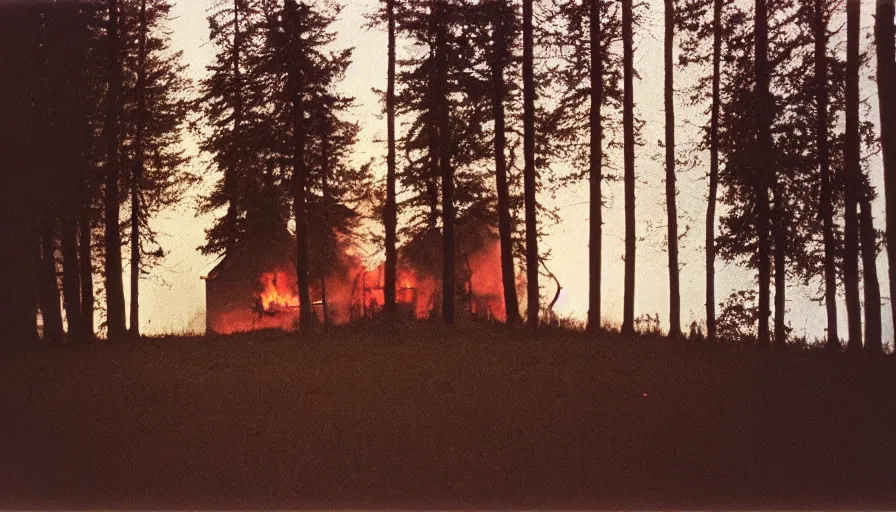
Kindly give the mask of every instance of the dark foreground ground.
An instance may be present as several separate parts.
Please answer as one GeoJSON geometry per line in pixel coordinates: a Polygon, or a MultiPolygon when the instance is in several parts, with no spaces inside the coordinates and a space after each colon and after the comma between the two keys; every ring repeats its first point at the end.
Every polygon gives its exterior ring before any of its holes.
{"type": "Polygon", "coordinates": [[[490,331],[462,329],[448,335],[436,326],[416,325],[393,335],[381,330],[339,332],[313,342],[270,333],[225,338],[167,339],[0,355],[0,508],[315,508],[319,507],[482,508],[706,507],[719,508],[896,508],[896,372],[890,362],[873,364],[817,355],[672,347],[660,340],[586,339],[580,335],[553,333],[536,341],[490,331]]]}

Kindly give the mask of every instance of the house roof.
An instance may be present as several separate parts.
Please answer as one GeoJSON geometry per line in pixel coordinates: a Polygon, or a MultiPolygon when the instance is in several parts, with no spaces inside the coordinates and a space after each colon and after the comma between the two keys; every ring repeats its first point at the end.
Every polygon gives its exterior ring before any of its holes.
{"type": "Polygon", "coordinates": [[[283,225],[279,228],[266,232],[259,232],[244,235],[224,256],[208,274],[202,279],[211,280],[238,281],[255,279],[264,272],[293,270],[296,262],[296,245],[294,236],[283,225]]]}

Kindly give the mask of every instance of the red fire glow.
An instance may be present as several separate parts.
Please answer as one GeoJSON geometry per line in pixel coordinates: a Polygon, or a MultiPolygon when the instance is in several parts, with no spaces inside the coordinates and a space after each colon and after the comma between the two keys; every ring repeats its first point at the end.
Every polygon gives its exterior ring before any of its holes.
{"type": "Polygon", "coordinates": [[[299,301],[298,296],[295,292],[291,283],[290,275],[286,272],[278,271],[279,272],[264,273],[259,279],[262,289],[258,296],[263,310],[267,311],[271,311],[293,307],[298,307],[299,301]]]}
{"type": "MultiPolygon", "coordinates": [[[[384,304],[384,269],[382,264],[370,268],[356,255],[344,254],[340,267],[348,270],[310,283],[312,311],[317,320],[322,322],[325,318],[330,325],[344,324],[356,319],[371,318],[380,314],[384,304]],[[322,300],[326,291],[326,303],[322,300]]],[[[274,270],[259,275],[253,297],[247,297],[245,308],[216,313],[213,323],[216,332],[227,333],[267,328],[292,329],[298,324],[299,300],[294,272],[274,270]]],[[[463,259],[458,272],[458,294],[456,298],[456,310],[473,318],[502,321],[506,319],[501,274],[499,243],[495,241],[463,259]]],[[[408,266],[398,268],[396,299],[400,314],[419,319],[424,319],[439,315],[441,310],[442,286],[440,277],[408,266]]]]}

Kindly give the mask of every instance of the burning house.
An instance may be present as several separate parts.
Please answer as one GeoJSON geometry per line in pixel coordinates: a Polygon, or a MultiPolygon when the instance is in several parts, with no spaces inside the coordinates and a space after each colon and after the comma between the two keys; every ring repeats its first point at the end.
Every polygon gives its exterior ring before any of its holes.
{"type": "MultiPolygon", "coordinates": [[[[206,329],[208,333],[227,334],[265,329],[294,330],[299,324],[299,298],[296,274],[296,246],[294,236],[283,227],[263,236],[246,237],[235,247],[204,277],[206,290],[206,329]]],[[[344,252],[339,262],[332,262],[329,274],[324,278],[312,268],[310,290],[316,321],[332,325],[373,318],[381,314],[384,301],[383,264],[370,268],[357,256],[344,252]]],[[[463,287],[457,290],[460,303],[469,306],[461,309],[476,318],[504,321],[504,309],[497,244],[493,243],[462,259],[463,263],[458,273],[463,287]]],[[[406,262],[399,267],[396,292],[399,314],[409,318],[427,318],[439,315],[441,304],[441,283],[438,277],[424,270],[414,269],[406,262]]]]}
{"type": "Polygon", "coordinates": [[[261,329],[274,328],[289,330],[297,323],[299,313],[295,266],[296,252],[294,237],[284,228],[263,236],[248,237],[227,253],[203,279],[206,287],[206,329],[208,333],[227,334],[261,329]]]}

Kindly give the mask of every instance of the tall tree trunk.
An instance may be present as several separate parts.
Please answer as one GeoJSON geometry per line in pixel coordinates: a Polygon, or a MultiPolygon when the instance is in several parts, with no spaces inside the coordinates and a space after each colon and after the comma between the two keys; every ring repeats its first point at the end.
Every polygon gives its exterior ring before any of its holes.
{"type": "Polygon", "coordinates": [[[397,250],[396,246],[397,232],[396,173],[395,94],[395,76],[396,58],[395,35],[395,0],[387,0],[388,39],[387,89],[386,98],[388,143],[387,164],[387,188],[386,207],[384,212],[385,238],[384,297],[386,315],[390,318],[394,318],[396,311],[396,294],[397,250]]]}
{"type": "Polygon", "coordinates": [[[125,307],[123,285],[121,237],[119,230],[120,214],[119,191],[119,159],[120,143],[119,139],[121,108],[121,65],[119,53],[119,0],[108,0],[108,45],[109,86],[107,104],[106,135],[105,210],[105,283],[108,339],[113,340],[121,339],[126,333],[125,307]]]}
{"type": "MultiPolygon", "coordinates": [[[[427,219],[430,229],[436,229],[438,224],[439,210],[439,191],[440,171],[439,148],[439,137],[437,129],[433,129],[430,134],[428,152],[428,175],[426,178],[426,194],[429,210],[427,219]]],[[[436,97],[434,104],[439,103],[436,97]]]]}
{"type": "Polygon", "coordinates": [[[674,85],[674,65],[673,60],[675,23],[674,0],[665,0],[665,71],[666,159],[666,196],[668,220],[668,257],[670,292],[670,327],[669,334],[670,338],[677,339],[681,336],[680,311],[679,257],[676,194],[676,157],[675,134],[674,85]]]}
{"type": "MultiPolygon", "coordinates": [[[[330,141],[331,125],[327,113],[324,122],[321,144],[322,195],[322,202],[325,231],[325,236],[329,236],[329,230],[331,218],[330,214],[331,210],[330,205],[329,183],[330,165],[330,141]]],[[[327,301],[326,280],[330,269],[328,264],[327,255],[328,251],[323,251],[321,274],[321,301],[322,307],[324,328],[329,329],[329,305],[327,301]]],[[[329,243],[325,242],[324,248],[329,248],[329,243]]],[[[394,285],[392,288],[394,293],[394,285]]]]}
{"type": "Polygon", "coordinates": [[[877,51],[877,69],[878,97],[880,106],[881,146],[883,157],[885,200],[886,204],[886,236],[889,267],[889,283],[892,320],[896,323],[896,187],[896,134],[896,98],[891,91],[896,77],[896,47],[894,29],[894,16],[896,16],[896,2],[892,0],[877,0],[875,27],[875,40],[877,51]]]}
{"type": "Polygon", "coordinates": [[[754,190],[757,212],[759,303],[759,314],[758,343],[760,347],[768,347],[770,340],[769,320],[770,312],[770,281],[771,273],[769,232],[770,216],[768,179],[769,167],[773,163],[771,129],[772,120],[774,115],[770,89],[770,72],[768,60],[768,13],[766,0],[755,0],[755,92],[758,114],[757,145],[754,190]]]}
{"type": "Polygon", "coordinates": [[[530,328],[537,328],[539,319],[539,278],[538,263],[539,259],[538,246],[538,233],[536,205],[535,133],[534,37],[533,32],[533,0],[523,0],[523,58],[524,134],[524,193],[526,236],[527,303],[527,323],[530,328]]]}
{"type": "Polygon", "coordinates": [[[81,317],[81,289],[78,256],[78,244],[77,237],[78,233],[77,212],[73,216],[72,207],[67,207],[62,222],[62,246],[63,268],[63,295],[66,319],[68,329],[67,338],[71,341],[82,339],[81,331],[83,327],[83,321],[81,317]]]}
{"type": "Polygon", "coordinates": [[[877,255],[876,240],[876,232],[873,225],[873,218],[869,194],[863,193],[860,200],[860,229],[863,276],[864,280],[865,318],[865,350],[869,353],[882,353],[881,298],[876,259],[877,255]]]}
{"type": "Polygon", "coordinates": [[[589,225],[589,304],[587,330],[594,332],[601,328],[602,253],[602,171],[603,149],[602,144],[603,56],[601,45],[600,0],[591,0],[589,16],[590,20],[590,111],[589,126],[590,130],[589,181],[590,188],[589,205],[590,214],[589,225]]]}
{"type": "Polygon", "coordinates": [[[859,273],[858,269],[859,249],[858,219],[859,185],[861,181],[859,118],[859,66],[860,0],[847,0],[847,55],[845,168],[846,172],[846,203],[844,237],[844,275],[849,333],[847,349],[851,351],[859,351],[862,346],[862,333],[861,310],[859,294],[859,273]]]}
{"type": "MultiPolygon", "coordinates": [[[[437,116],[439,139],[439,158],[442,194],[442,259],[442,308],[443,318],[446,324],[453,325],[455,321],[455,296],[456,288],[455,239],[454,173],[451,160],[452,145],[452,137],[450,129],[450,119],[448,91],[448,67],[447,28],[439,23],[436,36],[437,116]]],[[[439,2],[435,20],[440,20],[446,15],[444,2],[439,2]]]]}
{"type": "Polygon", "coordinates": [[[134,149],[134,166],[131,181],[131,237],[130,306],[130,324],[129,335],[135,339],[140,338],[139,319],[139,286],[141,261],[140,240],[140,195],[144,166],[144,129],[147,119],[145,92],[146,82],[146,41],[147,35],[146,0],[141,0],[140,8],[139,29],[137,82],[136,87],[138,100],[134,149]]]}
{"type": "Polygon", "coordinates": [[[636,226],[635,221],[635,153],[634,149],[635,139],[634,129],[633,68],[633,0],[622,0],[622,32],[624,51],[624,96],[623,111],[624,133],[624,175],[625,197],[625,263],[624,286],[624,307],[622,329],[623,334],[634,334],[634,328],[636,226]]]}
{"type": "Polygon", "coordinates": [[[507,36],[504,21],[497,19],[493,30],[493,51],[492,74],[493,85],[492,108],[495,122],[494,145],[496,172],[496,185],[498,200],[498,216],[502,280],[506,319],[506,324],[514,328],[520,324],[519,304],[517,295],[512,243],[510,201],[506,156],[506,127],[504,101],[507,94],[504,73],[504,64],[510,51],[506,43],[507,36]]]}
{"type": "Polygon", "coordinates": [[[40,286],[40,305],[43,321],[43,340],[56,343],[63,341],[63,325],[60,304],[60,296],[58,282],[56,258],[55,220],[51,215],[41,220],[41,252],[38,271],[40,286]]]}
{"type": "MultiPolygon", "coordinates": [[[[306,207],[307,179],[305,164],[305,148],[306,138],[303,100],[300,92],[296,90],[293,94],[293,179],[293,200],[294,218],[296,227],[297,257],[296,269],[299,294],[299,301],[300,325],[303,332],[309,330],[313,324],[313,306],[310,298],[309,281],[309,271],[308,227],[306,207]]],[[[293,87],[298,88],[297,77],[291,77],[294,82],[293,87]]]]}
{"type": "Polygon", "coordinates": [[[817,124],[816,130],[818,157],[821,179],[820,215],[822,215],[824,248],[825,299],[827,316],[827,348],[839,348],[837,313],[837,279],[835,243],[834,235],[830,161],[828,134],[828,104],[827,23],[825,17],[823,0],[814,0],[814,26],[817,124]]]}
{"type": "MultiPolygon", "coordinates": [[[[81,318],[82,322],[81,335],[87,341],[92,341],[95,335],[94,314],[95,300],[93,282],[92,235],[91,208],[91,199],[89,193],[85,193],[82,197],[84,203],[81,209],[79,223],[79,264],[81,291],[81,318]]],[[[89,192],[89,187],[85,185],[84,192],[89,192]]]]}
{"type": "Polygon", "coordinates": [[[774,244],[775,317],[774,328],[774,340],[776,347],[786,347],[786,257],[787,249],[786,230],[784,226],[785,216],[784,208],[785,200],[779,189],[782,185],[775,183],[775,207],[774,212],[775,220],[773,224],[774,244]]]}
{"type": "Polygon", "coordinates": [[[713,0],[713,46],[712,69],[712,98],[710,128],[710,163],[709,190],[707,206],[705,238],[706,252],[706,320],[708,341],[715,342],[717,337],[716,329],[715,300],[715,248],[716,208],[718,188],[719,156],[719,122],[721,101],[720,94],[722,34],[721,18],[722,12],[722,0],[713,0]]]}
{"type": "MultiPolygon", "coordinates": [[[[38,339],[36,322],[38,301],[35,291],[40,292],[40,284],[35,279],[38,274],[39,248],[37,231],[28,216],[33,211],[31,207],[12,194],[23,191],[19,186],[14,189],[0,191],[0,216],[5,219],[13,218],[24,219],[20,222],[0,222],[0,232],[3,242],[0,246],[0,278],[4,284],[0,291],[0,350],[26,347],[32,344],[38,339]]],[[[0,169],[6,177],[14,173],[12,170],[0,169]]],[[[0,159],[5,159],[4,155],[0,155],[0,159]]]]}

